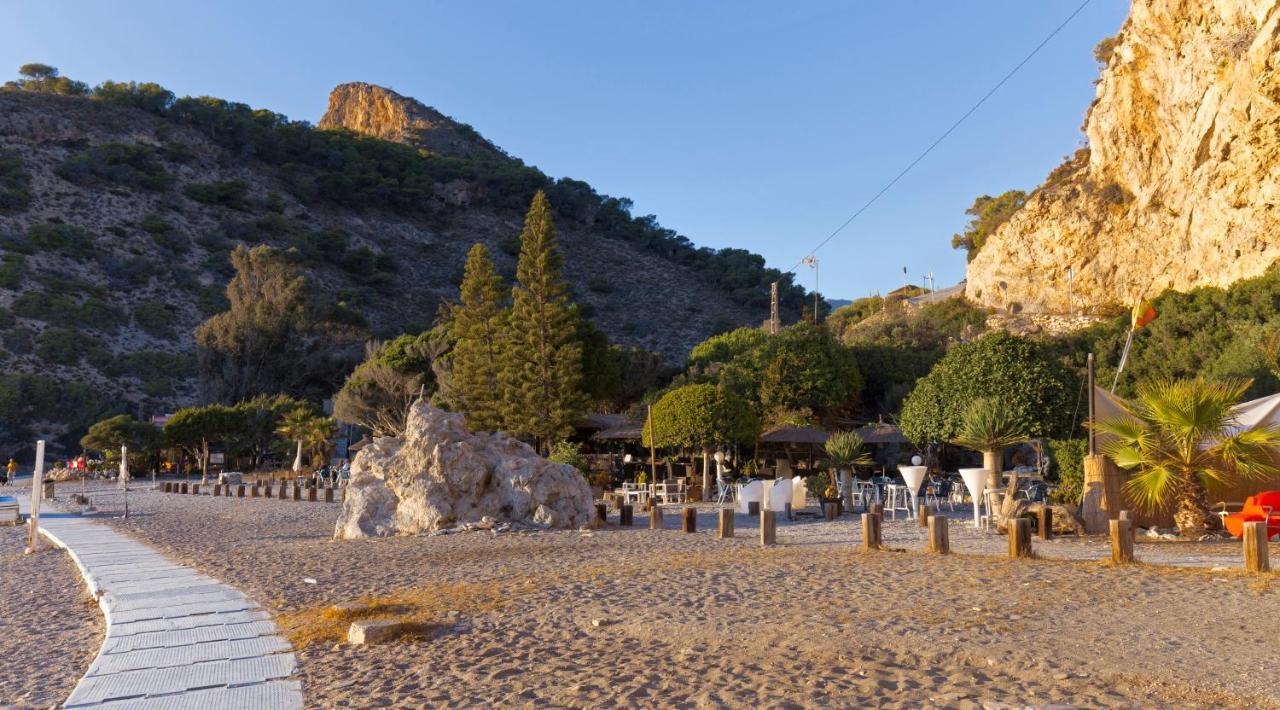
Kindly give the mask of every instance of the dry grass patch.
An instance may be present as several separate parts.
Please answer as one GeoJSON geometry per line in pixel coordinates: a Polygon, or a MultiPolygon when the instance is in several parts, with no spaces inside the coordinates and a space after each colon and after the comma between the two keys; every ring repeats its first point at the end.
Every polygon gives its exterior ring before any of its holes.
{"type": "Polygon", "coordinates": [[[276,618],[277,624],[296,648],[304,648],[311,644],[323,642],[338,643],[345,640],[350,622],[358,620],[390,620],[407,622],[422,630],[421,634],[410,634],[401,638],[417,638],[429,634],[450,611],[471,615],[496,610],[505,606],[513,596],[528,590],[527,581],[505,585],[466,583],[439,584],[405,590],[381,597],[362,597],[338,606],[329,605],[279,613],[276,618]]]}

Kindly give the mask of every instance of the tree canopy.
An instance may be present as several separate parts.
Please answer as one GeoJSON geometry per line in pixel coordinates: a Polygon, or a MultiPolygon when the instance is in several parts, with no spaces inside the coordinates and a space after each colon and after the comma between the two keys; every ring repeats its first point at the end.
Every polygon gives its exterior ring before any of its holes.
{"type": "Polygon", "coordinates": [[[965,213],[973,217],[963,232],[952,236],[952,248],[967,250],[967,258],[971,261],[983,247],[990,236],[1024,206],[1028,195],[1020,190],[1011,190],[996,196],[983,195],[976,198],[972,206],[965,213]]]}
{"type": "MultiPolygon", "coordinates": [[[[664,448],[693,448],[702,449],[724,445],[752,443],[759,431],[759,422],[749,406],[743,399],[721,387],[710,384],[693,384],[679,387],[664,394],[653,407],[653,445],[664,448]]],[[[643,444],[650,445],[649,429],[646,425],[643,430],[643,444]]]]}
{"type": "Polygon", "coordinates": [[[1000,331],[952,348],[917,385],[904,402],[901,417],[901,430],[911,441],[921,444],[951,441],[960,433],[965,414],[973,401],[981,397],[991,397],[998,400],[1018,430],[1031,437],[1068,435],[1072,426],[1073,409],[1080,386],[1079,376],[1062,366],[1042,344],[1000,331]]]}
{"type": "Polygon", "coordinates": [[[87,433],[80,439],[82,448],[104,452],[108,460],[118,460],[121,446],[127,446],[132,465],[141,465],[163,445],[164,435],[161,429],[148,422],[142,422],[127,414],[121,414],[100,421],[90,426],[87,433]]]}

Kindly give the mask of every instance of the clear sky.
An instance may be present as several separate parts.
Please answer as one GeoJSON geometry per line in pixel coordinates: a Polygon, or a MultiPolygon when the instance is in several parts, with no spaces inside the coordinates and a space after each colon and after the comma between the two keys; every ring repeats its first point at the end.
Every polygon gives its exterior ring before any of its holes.
{"type": "MultiPolygon", "coordinates": [[[[601,192],[634,199],[636,215],[649,213],[700,245],[743,247],[764,255],[770,265],[788,270],[933,140],[1080,4],[1081,0],[904,0],[805,2],[631,0],[621,1],[294,2],[223,0],[217,2],[8,0],[0,5],[0,77],[33,60],[56,65],[64,75],[94,84],[106,79],[157,81],[179,95],[217,95],[315,122],[323,112],[330,87],[355,79],[386,85],[468,123],[512,154],[550,174],[586,180],[601,192]]],[[[819,253],[823,292],[834,299],[856,297],[901,286],[903,265],[914,283],[933,270],[940,288],[962,279],[965,259],[948,244],[967,219],[963,212],[977,195],[1034,186],[1084,139],[1079,129],[1097,74],[1091,47],[1119,29],[1129,8],[1127,0],[1095,0],[1007,85],[903,181],[819,253]]],[[[812,288],[812,272],[802,266],[799,281],[812,288]]]]}

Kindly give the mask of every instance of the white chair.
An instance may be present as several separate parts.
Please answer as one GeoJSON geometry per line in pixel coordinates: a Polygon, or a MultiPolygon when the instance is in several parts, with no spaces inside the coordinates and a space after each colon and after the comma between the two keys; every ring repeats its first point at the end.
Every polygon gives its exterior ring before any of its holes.
{"type": "Polygon", "coordinates": [[[890,514],[892,519],[896,519],[896,512],[903,511],[910,515],[911,513],[911,491],[907,486],[899,484],[890,484],[886,486],[886,498],[884,506],[884,511],[890,514]]]}
{"type": "Polygon", "coordinates": [[[791,481],[795,479],[782,479],[774,481],[769,491],[767,499],[769,502],[768,509],[780,513],[785,512],[787,507],[792,501],[793,495],[791,481]]]}
{"type": "Polygon", "coordinates": [[[753,481],[746,484],[739,485],[737,490],[738,510],[741,514],[749,514],[749,502],[755,502],[762,505],[763,497],[763,481],[753,481]]]}
{"type": "Polygon", "coordinates": [[[799,477],[792,477],[792,492],[791,507],[793,512],[807,507],[807,488],[803,479],[799,477]]]}

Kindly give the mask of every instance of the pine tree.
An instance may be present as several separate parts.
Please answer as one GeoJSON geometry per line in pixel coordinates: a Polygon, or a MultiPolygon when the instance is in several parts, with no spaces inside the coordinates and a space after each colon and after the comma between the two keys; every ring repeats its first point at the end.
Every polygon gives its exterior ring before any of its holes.
{"type": "Polygon", "coordinates": [[[469,427],[474,430],[495,431],[502,427],[502,393],[499,374],[504,334],[502,328],[505,315],[502,305],[501,281],[485,246],[477,242],[469,251],[461,285],[460,304],[452,308],[452,333],[456,340],[451,357],[453,398],[456,408],[465,415],[469,427]]]}
{"type": "Polygon", "coordinates": [[[575,337],[576,324],[570,305],[567,286],[560,276],[563,260],[558,250],[558,239],[549,203],[540,190],[535,196],[525,219],[510,314],[507,320],[505,344],[502,354],[503,420],[507,430],[518,435],[533,437],[544,452],[553,440],[570,434],[585,405],[585,398],[581,390],[582,370],[582,347],[575,337]]]}

